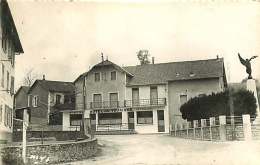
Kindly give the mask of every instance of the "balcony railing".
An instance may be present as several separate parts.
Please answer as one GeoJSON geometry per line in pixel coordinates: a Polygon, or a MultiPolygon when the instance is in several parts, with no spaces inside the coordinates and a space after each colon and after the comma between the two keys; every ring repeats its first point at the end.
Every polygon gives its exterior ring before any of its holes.
{"type": "Polygon", "coordinates": [[[145,99],[133,100],[115,101],[110,101],[94,102],[90,102],[90,109],[111,109],[116,108],[133,107],[143,107],[160,106],[165,106],[166,104],[166,98],[159,98],[155,99],[145,99]]]}

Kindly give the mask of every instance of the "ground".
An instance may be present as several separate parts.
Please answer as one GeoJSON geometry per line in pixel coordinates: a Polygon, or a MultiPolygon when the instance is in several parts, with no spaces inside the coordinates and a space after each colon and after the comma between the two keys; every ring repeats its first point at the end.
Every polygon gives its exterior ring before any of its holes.
{"type": "Polygon", "coordinates": [[[218,142],[200,141],[176,138],[166,135],[104,135],[102,136],[97,136],[99,143],[99,152],[95,157],[82,161],[70,163],[66,163],[63,165],[253,165],[260,164],[260,141],[244,142],[234,141],[236,142],[218,142]]]}

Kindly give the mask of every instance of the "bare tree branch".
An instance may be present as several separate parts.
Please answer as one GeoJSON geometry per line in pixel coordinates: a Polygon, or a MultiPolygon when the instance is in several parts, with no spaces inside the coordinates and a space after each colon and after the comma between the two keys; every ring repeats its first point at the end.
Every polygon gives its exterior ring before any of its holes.
{"type": "Polygon", "coordinates": [[[26,86],[31,86],[34,82],[39,76],[39,74],[35,72],[33,68],[30,68],[26,73],[23,79],[23,85],[26,86]]]}

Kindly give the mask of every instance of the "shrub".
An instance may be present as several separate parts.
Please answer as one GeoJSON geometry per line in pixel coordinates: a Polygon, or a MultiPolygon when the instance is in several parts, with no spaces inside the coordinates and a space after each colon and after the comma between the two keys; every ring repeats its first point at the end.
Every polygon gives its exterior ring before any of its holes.
{"type": "Polygon", "coordinates": [[[229,91],[227,90],[223,92],[217,93],[213,93],[210,95],[192,98],[180,107],[180,110],[182,114],[182,118],[187,120],[189,121],[194,120],[205,119],[211,117],[215,117],[221,115],[225,115],[229,116],[230,114],[230,106],[229,99],[231,95],[233,99],[234,114],[235,116],[239,116],[243,114],[247,114],[254,115],[256,114],[256,100],[252,92],[248,91],[244,89],[241,89],[237,91],[229,91]]]}

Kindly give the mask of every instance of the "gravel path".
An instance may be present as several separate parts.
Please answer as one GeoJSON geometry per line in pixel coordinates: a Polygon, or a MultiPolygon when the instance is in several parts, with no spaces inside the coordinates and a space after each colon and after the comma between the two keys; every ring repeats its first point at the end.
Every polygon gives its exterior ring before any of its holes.
{"type": "Polygon", "coordinates": [[[176,138],[165,135],[118,135],[106,136],[97,136],[100,145],[99,152],[96,156],[84,161],[70,163],[66,163],[63,165],[256,165],[260,164],[260,141],[254,141],[249,143],[243,142],[217,142],[199,141],[176,138]]]}

